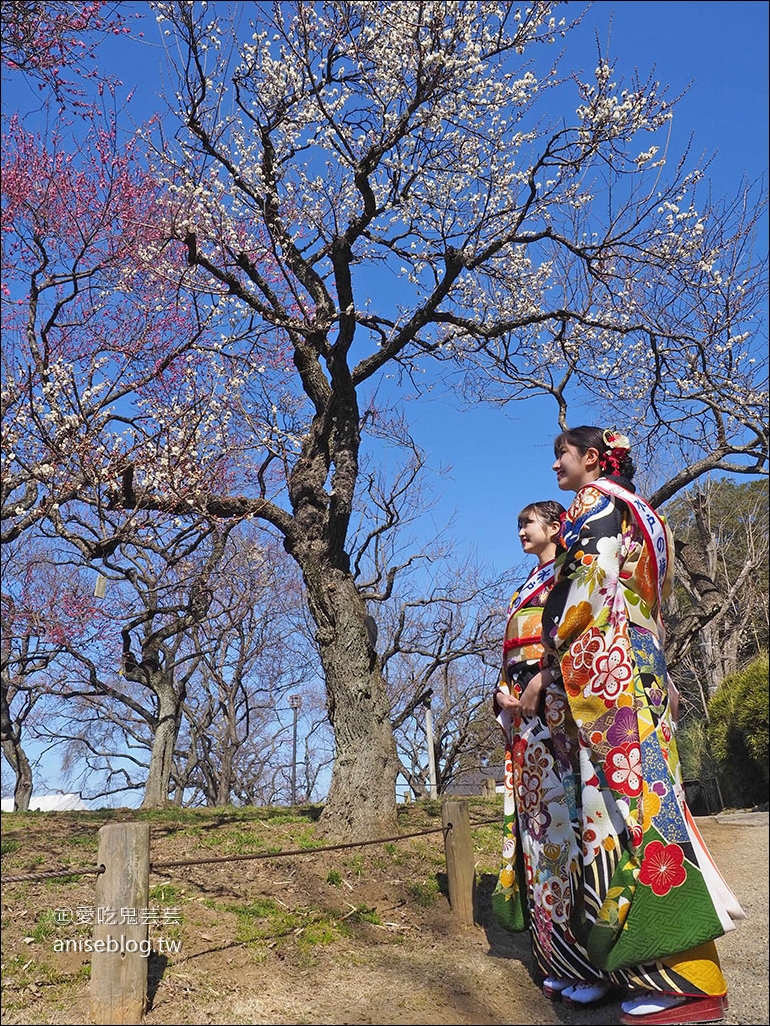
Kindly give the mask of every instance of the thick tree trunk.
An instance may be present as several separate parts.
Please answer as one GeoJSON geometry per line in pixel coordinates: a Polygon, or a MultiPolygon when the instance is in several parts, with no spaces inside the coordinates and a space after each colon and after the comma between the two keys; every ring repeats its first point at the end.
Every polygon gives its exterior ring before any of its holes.
{"type": "Polygon", "coordinates": [[[395,787],[398,763],[390,716],[390,707],[366,607],[350,574],[337,568],[310,566],[301,563],[308,591],[308,603],[318,628],[316,635],[326,679],[327,706],[335,737],[336,755],[327,801],[320,820],[321,829],[327,837],[344,841],[367,840],[397,834],[395,787]]]}
{"type": "Polygon", "coordinates": [[[14,811],[27,812],[33,789],[33,783],[31,766],[21,743],[22,731],[21,722],[11,716],[11,704],[14,691],[6,679],[6,670],[4,666],[3,673],[2,695],[0,701],[0,740],[3,754],[11,767],[15,775],[14,796],[14,811]]]}
{"type": "Polygon", "coordinates": [[[222,752],[217,784],[216,807],[223,807],[230,804],[234,772],[234,761],[239,745],[231,740],[231,731],[228,724],[222,752]]]}
{"type": "Polygon", "coordinates": [[[15,774],[14,801],[14,811],[25,812],[29,810],[29,805],[33,791],[33,783],[31,766],[22,746],[15,738],[3,739],[2,746],[3,753],[15,774]]]}
{"type": "Polygon", "coordinates": [[[153,739],[149,769],[141,808],[159,808],[169,803],[169,792],[174,750],[180,726],[183,696],[178,695],[173,684],[164,678],[157,679],[157,675],[151,686],[159,702],[157,723],[153,739]]]}

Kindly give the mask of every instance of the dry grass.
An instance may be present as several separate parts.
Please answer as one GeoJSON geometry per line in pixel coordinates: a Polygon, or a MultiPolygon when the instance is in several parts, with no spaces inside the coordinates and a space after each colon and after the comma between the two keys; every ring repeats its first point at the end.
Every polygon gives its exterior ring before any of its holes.
{"type": "MultiPolygon", "coordinates": [[[[460,928],[447,900],[440,806],[435,802],[414,803],[399,810],[400,834],[423,830],[436,832],[370,846],[314,853],[317,809],[167,810],[150,814],[127,810],[86,813],[3,814],[3,876],[50,868],[82,869],[95,866],[100,825],[122,819],[147,819],[151,825],[151,863],[216,858],[216,862],[151,873],[150,902],[159,919],[149,930],[156,949],[149,962],[150,1002],[145,1024],[406,1024],[615,1023],[618,1017],[615,1005],[578,1012],[546,1002],[533,981],[528,935],[504,933],[493,920],[488,899],[497,873],[502,813],[500,798],[470,800],[472,833],[476,858],[477,926],[460,928]],[[180,944],[176,954],[159,955],[160,939],[180,944]],[[307,855],[278,857],[276,851],[305,848],[307,855]],[[258,855],[268,857],[223,863],[221,857],[258,855]]],[[[94,906],[94,876],[5,884],[3,895],[2,974],[4,1024],[89,1024],[89,955],[55,950],[56,941],[90,936],[91,926],[59,923],[61,909],[87,909],[94,906]]],[[[732,991],[728,1023],[767,1023],[767,826],[723,826],[710,819],[700,821],[706,840],[750,917],[740,930],[718,942],[732,991]]]]}

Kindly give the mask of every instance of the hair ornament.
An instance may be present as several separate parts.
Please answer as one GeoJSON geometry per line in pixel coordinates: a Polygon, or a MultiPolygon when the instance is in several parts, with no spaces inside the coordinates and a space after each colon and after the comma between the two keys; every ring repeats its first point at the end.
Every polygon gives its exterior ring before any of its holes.
{"type": "Polygon", "coordinates": [[[631,449],[631,444],[628,437],[614,429],[607,429],[603,431],[603,440],[610,450],[618,449],[630,453],[631,449]]]}

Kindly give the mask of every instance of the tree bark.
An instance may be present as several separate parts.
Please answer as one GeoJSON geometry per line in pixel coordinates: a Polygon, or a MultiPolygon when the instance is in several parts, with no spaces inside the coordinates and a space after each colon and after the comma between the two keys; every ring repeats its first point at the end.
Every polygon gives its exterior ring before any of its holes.
{"type": "Polygon", "coordinates": [[[307,587],[308,603],[318,628],[316,636],[326,681],[327,710],[335,733],[336,754],[328,796],[320,821],[321,830],[327,837],[368,840],[397,833],[395,790],[398,762],[390,717],[390,707],[365,604],[349,572],[311,561],[306,550],[297,554],[307,587]]]}
{"type": "Polygon", "coordinates": [[[222,749],[221,760],[217,782],[216,807],[224,807],[230,804],[233,785],[235,756],[240,746],[232,737],[233,732],[231,722],[228,721],[222,749]]]}
{"type": "Polygon", "coordinates": [[[169,803],[170,782],[173,765],[173,755],[181,721],[183,695],[178,695],[173,684],[164,679],[158,680],[156,674],[151,686],[158,700],[157,726],[154,732],[149,769],[141,808],[159,808],[169,803]]]}
{"type": "Polygon", "coordinates": [[[1,729],[0,733],[2,752],[15,774],[14,795],[14,811],[24,812],[28,811],[33,790],[32,769],[21,742],[21,724],[11,716],[11,704],[13,691],[7,682],[4,667],[1,708],[1,729]]]}
{"type": "Polygon", "coordinates": [[[29,806],[33,791],[33,783],[31,766],[22,746],[15,738],[2,740],[2,752],[13,770],[15,775],[14,798],[14,811],[25,812],[29,810],[29,806]]]}

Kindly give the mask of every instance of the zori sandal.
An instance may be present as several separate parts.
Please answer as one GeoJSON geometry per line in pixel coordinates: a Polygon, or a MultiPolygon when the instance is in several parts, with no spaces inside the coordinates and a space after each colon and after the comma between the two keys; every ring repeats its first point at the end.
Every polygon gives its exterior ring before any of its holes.
{"type": "Polygon", "coordinates": [[[613,989],[612,984],[602,981],[582,981],[562,992],[562,1000],[564,1004],[575,1006],[594,1005],[604,1000],[613,989]]]}
{"type": "Polygon", "coordinates": [[[542,985],[542,991],[544,996],[550,1000],[555,1001],[560,1000],[563,992],[567,989],[577,984],[577,980],[573,978],[565,979],[549,976],[544,979],[542,985]]]}
{"type": "Polygon", "coordinates": [[[625,1026],[678,1026],[678,1024],[692,1024],[718,1022],[723,1019],[728,1006],[726,995],[700,998],[691,998],[679,995],[659,994],[651,993],[622,1003],[620,1021],[625,1026]]]}

